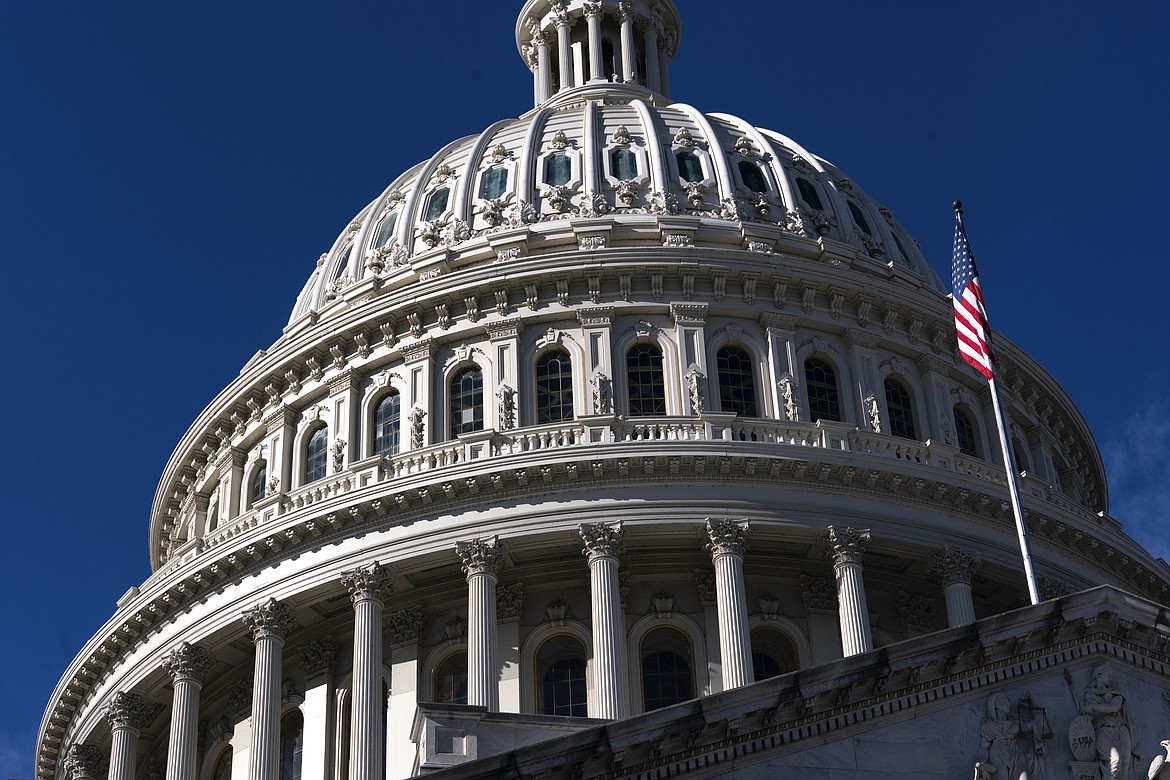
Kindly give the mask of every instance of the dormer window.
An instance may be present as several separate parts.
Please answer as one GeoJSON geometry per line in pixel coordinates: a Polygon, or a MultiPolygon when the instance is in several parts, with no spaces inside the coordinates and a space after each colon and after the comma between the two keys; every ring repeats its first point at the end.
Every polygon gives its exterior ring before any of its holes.
{"type": "Polygon", "coordinates": [[[484,173],[481,182],[480,197],[485,200],[494,200],[500,198],[506,190],[508,182],[509,172],[505,166],[495,166],[484,173]]]}
{"type": "Polygon", "coordinates": [[[687,150],[676,152],[676,159],[678,166],[680,177],[684,182],[700,182],[704,180],[704,175],[701,160],[693,151],[687,150]]]}
{"type": "Polygon", "coordinates": [[[864,214],[854,201],[847,201],[849,209],[854,220],[858,227],[866,234],[872,236],[873,234],[864,214]]]}
{"type": "Polygon", "coordinates": [[[823,211],[824,207],[815,186],[808,180],[802,177],[797,177],[798,190],[803,201],[812,208],[818,211],[823,211]]]}
{"type": "Polygon", "coordinates": [[[746,187],[753,192],[760,193],[767,192],[769,189],[767,181],[758,165],[752,162],[745,160],[741,160],[738,164],[741,177],[746,187]]]}
{"type": "Polygon", "coordinates": [[[612,151],[610,156],[612,174],[616,179],[624,181],[631,180],[638,176],[638,167],[636,154],[631,150],[627,148],[620,148],[612,151]]]}
{"type": "Polygon", "coordinates": [[[549,156],[545,159],[544,182],[549,186],[564,186],[572,179],[572,161],[569,155],[562,153],[557,153],[549,156]]]}
{"type": "Polygon", "coordinates": [[[443,213],[446,211],[449,200],[450,190],[448,187],[442,187],[431,194],[428,200],[424,219],[427,221],[435,221],[442,217],[443,213]]]}
{"type": "Polygon", "coordinates": [[[374,243],[375,248],[381,248],[390,242],[394,237],[398,213],[396,210],[383,218],[379,224],[376,233],[374,243]]]}

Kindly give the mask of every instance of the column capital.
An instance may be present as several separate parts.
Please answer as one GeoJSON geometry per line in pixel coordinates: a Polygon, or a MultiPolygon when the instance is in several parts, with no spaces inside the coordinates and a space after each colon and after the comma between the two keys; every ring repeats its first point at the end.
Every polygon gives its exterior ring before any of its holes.
{"type": "Polygon", "coordinates": [[[102,758],[97,748],[91,745],[82,743],[74,743],[69,748],[64,759],[65,770],[71,780],[97,779],[102,758]]]}
{"type": "Polygon", "coordinates": [[[341,582],[348,590],[354,605],[364,601],[374,601],[383,602],[393,591],[393,584],[390,580],[390,572],[375,561],[370,565],[341,573],[341,582]]]}
{"type": "Polygon", "coordinates": [[[338,646],[331,636],[327,636],[319,640],[310,643],[301,651],[301,667],[309,678],[328,672],[332,674],[335,664],[338,650],[338,646]]]}
{"type": "Polygon", "coordinates": [[[840,528],[829,526],[823,539],[826,554],[833,562],[835,566],[842,566],[848,564],[862,564],[863,555],[871,540],[870,530],[859,530],[848,527],[840,528]]]}
{"type": "Polygon", "coordinates": [[[981,564],[981,557],[978,553],[974,553],[957,548],[946,546],[933,557],[930,568],[930,577],[945,587],[954,584],[963,584],[970,585],[972,581],[972,568],[981,564]]]}
{"type": "Polygon", "coordinates": [[[151,721],[157,716],[161,706],[142,697],[137,694],[124,692],[117,692],[101,710],[101,714],[111,725],[114,729],[123,728],[131,729],[136,732],[148,726],[151,721]]]}
{"type": "Polygon", "coordinates": [[[165,656],[162,663],[163,668],[171,675],[173,683],[182,680],[191,680],[201,685],[205,681],[208,671],[218,661],[202,647],[186,642],[182,642],[165,656]]]}
{"type": "Polygon", "coordinates": [[[576,22],[576,18],[572,16],[564,5],[554,5],[551,10],[551,14],[555,25],[561,27],[571,28],[576,22]]]}
{"type": "Polygon", "coordinates": [[[593,17],[600,18],[603,13],[603,3],[599,2],[585,2],[583,5],[584,15],[587,17],[593,17]]]}
{"type": "Polygon", "coordinates": [[[288,632],[295,624],[291,611],[287,605],[277,602],[274,597],[242,613],[242,618],[253,634],[254,641],[266,638],[274,638],[283,640],[288,632]]]}
{"type": "Polygon", "coordinates": [[[632,22],[636,19],[633,4],[627,0],[621,0],[617,6],[617,15],[621,22],[632,22]]]}
{"type": "Polygon", "coordinates": [[[415,605],[383,616],[383,628],[393,646],[410,642],[416,642],[421,638],[424,622],[424,615],[421,605],[415,605]]]}
{"type": "Polygon", "coordinates": [[[737,521],[722,519],[713,520],[707,517],[706,524],[706,531],[709,541],[705,548],[715,557],[727,554],[743,555],[746,545],[746,534],[749,528],[749,520],[737,521]]]}
{"type": "Polygon", "coordinates": [[[484,574],[496,575],[502,563],[502,549],[499,544],[497,535],[487,539],[479,539],[465,542],[461,541],[456,542],[455,549],[463,562],[462,569],[466,575],[484,574]]]}
{"type": "Polygon", "coordinates": [[[584,524],[579,525],[579,532],[585,546],[583,554],[587,556],[591,562],[596,559],[606,557],[618,559],[625,551],[623,524],[619,521],[614,523],[584,524]]]}

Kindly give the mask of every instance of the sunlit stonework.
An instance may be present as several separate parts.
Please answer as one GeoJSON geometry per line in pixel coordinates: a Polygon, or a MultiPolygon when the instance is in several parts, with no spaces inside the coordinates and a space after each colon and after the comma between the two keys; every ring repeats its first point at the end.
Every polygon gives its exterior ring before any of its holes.
{"type": "Polygon", "coordinates": [[[1132,780],[1165,757],[1170,731],[1170,626],[1165,617],[1170,569],[1134,543],[1110,514],[1103,462],[1087,425],[1059,384],[1007,338],[997,339],[1000,378],[1044,602],[1030,607],[986,385],[956,355],[949,292],[893,213],[831,164],[784,135],[674,101],[669,72],[682,25],[671,0],[601,2],[526,0],[516,23],[517,79],[531,77],[535,108],[464,140],[432,139],[441,152],[394,177],[314,264],[280,340],[256,356],[194,422],[165,468],[148,523],[152,576],[130,592],[65,672],[47,707],[37,743],[37,780],[393,780],[420,775],[529,780],[674,777],[712,778],[945,777],[1132,780]]]}

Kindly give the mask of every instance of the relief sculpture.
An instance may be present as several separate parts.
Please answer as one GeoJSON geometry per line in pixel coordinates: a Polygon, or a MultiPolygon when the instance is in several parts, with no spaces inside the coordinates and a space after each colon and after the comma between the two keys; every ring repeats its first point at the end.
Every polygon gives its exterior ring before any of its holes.
{"type": "Polygon", "coordinates": [[[982,725],[980,754],[975,766],[974,780],[1038,780],[1042,778],[1041,759],[1045,751],[1045,742],[1054,736],[1049,729],[1044,708],[1035,706],[1030,695],[1025,694],[1014,707],[1010,698],[1005,693],[997,693],[988,700],[987,716],[982,725]]]}

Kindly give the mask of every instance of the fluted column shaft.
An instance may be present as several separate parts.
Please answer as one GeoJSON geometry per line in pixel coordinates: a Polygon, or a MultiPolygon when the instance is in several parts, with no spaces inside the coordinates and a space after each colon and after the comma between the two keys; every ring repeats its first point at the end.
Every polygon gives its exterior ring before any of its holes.
{"type": "Polygon", "coordinates": [[[168,746],[166,780],[195,780],[198,740],[199,695],[208,670],[216,662],[203,648],[184,642],[168,654],[162,664],[171,677],[174,692],[172,706],[170,734],[168,746]]]}
{"type": "Polygon", "coordinates": [[[628,666],[624,617],[620,596],[618,569],[620,554],[625,550],[621,523],[610,524],[582,525],[579,530],[585,544],[584,554],[588,557],[590,576],[596,701],[591,702],[591,717],[621,719],[629,716],[628,666]]]}
{"type": "Polygon", "coordinates": [[[546,33],[542,33],[539,39],[533,39],[537,47],[538,60],[537,73],[540,99],[543,103],[553,95],[551,73],[551,48],[546,33]]]}
{"type": "Polygon", "coordinates": [[[566,89],[575,85],[570,37],[570,19],[565,13],[556,22],[558,43],[560,89],[566,89]]]}
{"type": "Polygon", "coordinates": [[[161,707],[152,703],[133,693],[117,692],[100,712],[111,725],[111,749],[109,759],[108,780],[134,780],[135,772],[135,760],[137,740],[142,728],[146,727],[161,707]]]}
{"type": "Polygon", "coordinates": [[[112,740],[108,776],[108,780],[134,780],[134,755],[136,747],[136,741],[139,734],[138,730],[125,724],[117,724],[113,726],[111,736],[112,740]]]}
{"type": "Polygon", "coordinates": [[[947,546],[935,556],[932,564],[931,573],[933,579],[943,586],[946,603],[949,627],[968,625],[977,619],[974,606],[972,584],[972,569],[980,563],[980,555],[947,546]]]}
{"type": "Polygon", "coordinates": [[[834,566],[838,597],[839,617],[842,641],[842,650],[845,657],[867,652],[873,648],[869,614],[862,575],[862,555],[870,540],[869,531],[856,531],[850,528],[836,529],[830,525],[825,541],[834,566]]]}
{"type": "Polygon", "coordinates": [[[496,594],[497,574],[502,554],[497,537],[491,539],[457,543],[456,550],[462,559],[468,585],[468,683],[467,688],[468,704],[487,707],[491,711],[499,711],[498,667],[496,657],[496,594]]]}
{"type": "Polygon", "coordinates": [[[622,77],[624,81],[630,82],[635,80],[636,55],[634,37],[635,33],[634,24],[634,12],[631,3],[624,0],[618,4],[618,11],[621,22],[620,32],[622,51],[622,77]]]}
{"type": "Polygon", "coordinates": [[[748,529],[748,522],[738,523],[727,520],[712,521],[708,518],[706,530],[710,541],[708,546],[714,563],[721,663],[724,689],[728,690],[750,684],[754,682],[743,568],[744,537],[748,529]]]}
{"type": "Polygon", "coordinates": [[[342,583],[349,589],[355,612],[351,697],[349,780],[382,780],[382,769],[384,757],[383,734],[384,707],[382,689],[382,621],[385,598],[391,590],[389,575],[378,563],[342,574],[342,583]]]}
{"type": "Polygon", "coordinates": [[[657,26],[652,22],[646,25],[644,36],[644,49],[646,56],[647,73],[645,75],[647,88],[661,93],[660,61],[658,56],[658,39],[657,26]]]}
{"type": "Polygon", "coordinates": [[[587,24],[589,52],[589,72],[590,80],[605,80],[602,46],[601,23],[602,3],[586,3],[584,6],[587,24]]]}
{"type": "Polygon", "coordinates": [[[288,607],[272,599],[244,613],[243,618],[252,630],[255,647],[251,745],[248,780],[276,780],[279,768],[279,719],[284,639],[293,622],[288,607]]]}

